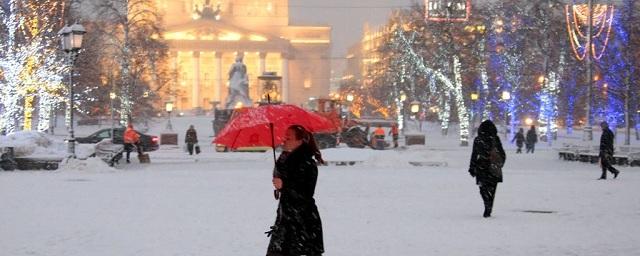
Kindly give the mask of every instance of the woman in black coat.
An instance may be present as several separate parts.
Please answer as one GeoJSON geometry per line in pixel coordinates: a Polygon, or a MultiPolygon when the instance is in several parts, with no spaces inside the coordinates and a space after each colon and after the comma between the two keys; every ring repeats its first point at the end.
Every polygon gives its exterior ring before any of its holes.
{"type": "Polygon", "coordinates": [[[324,253],[322,229],[321,220],[313,197],[318,175],[317,162],[313,159],[314,155],[319,162],[323,163],[321,156],[312,134],[299,125],[293,125],[287,130],[283,147],[284,150],[276,162],[276,168],[274,173],[273,184],[279,194],[279,202],[275,224],[267,234],[271,236],[266,256],[283,256],[304,255],[315,256],[324,253]]]}
{"type": "MultiPolygon", "coordinates": [[[[197,134],[195,129],[193,125],[190,125],[189,129],[186,132],[185,137],[185,141],[189,155],[193,155],[194,151],[194,146],[198,143],[197,134]]],[[[195,152],[198,153],[200,152],[195,152]]]]}
{"type": "Polygon", "coordinates": [[[536,133],[535,127],[533,124],[530,129],[531,130],[528,130],[526,137],[526,153],[534,153],[535,149],[535,144],[537,143],[538,139],[538,137],[536,133]]]}
{"type": "Polygon", "coordinates": [[[491,214],[497,186],[497,183],[502,182],[502,167],[506,159],[506,155],[498,135],[497,134],[497,129],[491,120],[486,120],[480,124],[478,131],[479,135],[475,138],[472,151],[469,170],[470,175],[476,178],[476,182],[479,187],[481,196],[484,202],[485,209],[483,215],[485,218],[490,217],[491,214]]]}
{"type": "Polygon", "coordinates": [[[517,153],[522,153],[522,148],[525,140],[523,128],[520,128],[519,130],[514,137],[511,142],[513,143],[515,140],[517,148],[516,154],[517,153]]]}

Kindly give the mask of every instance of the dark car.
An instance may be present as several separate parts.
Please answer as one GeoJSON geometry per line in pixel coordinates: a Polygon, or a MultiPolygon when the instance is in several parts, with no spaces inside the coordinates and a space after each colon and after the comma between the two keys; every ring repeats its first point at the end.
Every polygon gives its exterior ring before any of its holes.
{"type": "MultiPolygon", "coordinates": [[[[94,144],[99,142],[106,138],[111,138],[111,128],[106,128],[98,131],[86,137],[77,137],[76,140],[78,143],[85,144],[94,144]]],[[[155,136],[143,134],[137,131],[136,131],[140,136],[140,143],[144,152],[154,151],[159,148],[158,141],[159,143],[159,137],[155,136]]],[[[114,144],[123,144],[123,136],[125,129],[124,127],[114,128],[114,144]]]]}

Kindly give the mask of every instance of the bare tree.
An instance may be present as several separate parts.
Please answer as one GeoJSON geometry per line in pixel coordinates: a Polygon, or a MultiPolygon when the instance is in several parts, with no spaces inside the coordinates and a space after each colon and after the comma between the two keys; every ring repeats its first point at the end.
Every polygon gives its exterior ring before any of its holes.
{"type": "Polygon", "coordinates": [[[96,32],[103,40],[105,47],[102,57],[106,64],[116,71],[114,73],[117,80],[117,93],[120,103],[121,124],[124,124],[131,121],[132,115],[139,115],[146,119],[152,111],[152,104],[157,98],[158,92],[166,88],[171,79],[171,73],[165,68],[168,55],[168,46],[162,38],[163,33],[162,18],[157,9],[153,0],[105,0],[96,4],[96,9],[98,14],[96,32]],[[116,61],[110,63],[105,60],[110,58],[116,61]]]}

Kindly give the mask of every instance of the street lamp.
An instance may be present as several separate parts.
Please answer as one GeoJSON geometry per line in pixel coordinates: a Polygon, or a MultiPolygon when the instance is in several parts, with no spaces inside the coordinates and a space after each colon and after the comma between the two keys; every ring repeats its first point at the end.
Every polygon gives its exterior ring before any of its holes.
{"type": "Polygon", "coordinates": [[[171,118],[171,113],[173,110],[173,108],[174,106],[172,101],[166,101],[165,104],[165,109],[168,114],[168,122],[166,128],[166,130],[172,131],[172,126],[170,116],[171,118]]]}
{"type": "Polygon", "coordinates": [[[533,120],[531,118],[527,118],[525,119],[525,123],[527,126],[531,126],[533,124],[533,120]]]}
{"type": "Polygon", "coordinates": [[[415,115],[416,114],[419,112],[420,108],[420,102],[413,100],[410,104],[410,109],[411,113],[415,115]]]}
{"type": "Polygon", "coordinates": [[[475,120],[476,102],[478,101],[479,97],[479,93],[475,92],[472,92],[470,96],[473,103],[472,102],[471,117],[471,122],[470,120],[471,125],[470,129],[472,134],[471,136],[473,136],[474,131],[475,127],[475,120]]]}
{"type": "Polygon", "coordinates": [[[58,32],[61,42],[61,48],[66,54],[67,64],[69,67],[69,93],[68,97],[69,119],[69,128],[68,151],[70,158],[75,158],[75,143],[73,117],[74,102],[73,81],[73,67],[77,58],[78,54],[81,49],[82,45],[83,36],[86,32],[83,26],[76,22],[76,23],[71,26],[65,26],[58,32]]]}
{"type": "MultiPolygon", "coordinates": [[[[509,140],[508,139],[508,132],[507,125],[508,115],[509,111],[505,108],[504,112],[505,112],[504,126],[505,132],[505,139],[509,140]]],[[[507,101],[511,99],[511,96],[509,91],[503,91],[501,95],[501,99],[506,103],[504,104],[508,106],[507,101]]]]}
{"type": "Polygon", "coordinates": [[[116,96],[117,95],[113,92],[110,92],[109,96],[110,100],[110,107],[111,125],[111,130],[110,135],[111,133],[111,139],[113,143],[114,135],[114,125],[115,127],[114,120],[114,112],[113,101],[115,100],[116,96]]]}
{"type": "Polygon", "coordinates": [[[346,95],[347,105],[347,112],[346,119],[346,123],[348,126],[351,118],[351,113],[352,103],[354,100],[354,95],[350,93],[346,95]]]}
{"type": "Polygon", "coordinates": [[[410,110],[412,114],[416,120],[418,123],[419,121],[419,128],[421,132],[422,121],[418,120],[417,114],[420,110],[420,102],[415,100],[410,103],[410,110]]]}
{"type": "Polygon", "coordinates": [[[352,102],[354,99],[354,95],[350,94],[349,93],[346,97],[346,98],[348,102],[352,102]]]}

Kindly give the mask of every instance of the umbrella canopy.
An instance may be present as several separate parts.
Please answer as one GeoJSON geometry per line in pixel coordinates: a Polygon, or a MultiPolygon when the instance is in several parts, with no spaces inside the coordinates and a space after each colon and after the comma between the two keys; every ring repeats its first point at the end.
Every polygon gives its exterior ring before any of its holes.
{"type": "Polygon", "coordinates": [[[299,107],[292,105],[282,104],[284,105],[265,105],[254,108],[247,108],[237,109],[234,113],[232,118],[216,137],[214,143],[221,144],[233,149],[240,147],[244,147],[267,146],[272,147],[272,138],[269,124],[273,124],[274,130],[274,139],[275,145],[279,145],[283,142],[286,129],[290,126],[296,124],[301,125],[313,133],[324,132],[337,132],[338,128],[329,119],[315,113],[307,111],[299,107]]]}

